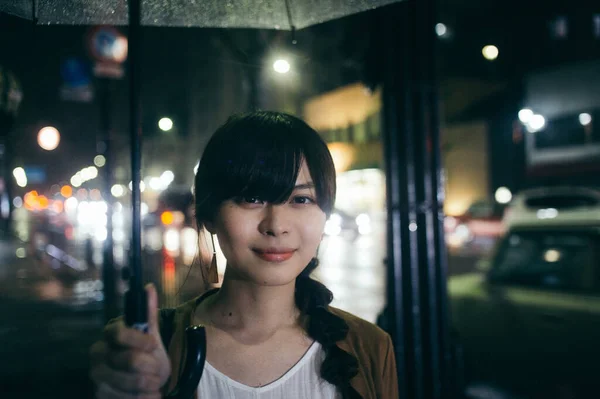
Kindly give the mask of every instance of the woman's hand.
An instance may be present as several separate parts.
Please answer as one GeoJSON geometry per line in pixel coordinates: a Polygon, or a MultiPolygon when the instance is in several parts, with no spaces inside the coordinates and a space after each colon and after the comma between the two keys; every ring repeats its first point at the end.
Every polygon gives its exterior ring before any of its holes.
{"type": "Polygon", "coordinates": [[[146,287],[148,302],[148,334],[126,327],[122,319],[105,327],[104,338],[93,345],[91,349],[91,377],[96,385],[96,397],[100,399],[161,399],[161,389],[170,376],[171,368],[169,359],[160,337],[158,322],[157,294],[154,286],[150,285],[146,287]]]}

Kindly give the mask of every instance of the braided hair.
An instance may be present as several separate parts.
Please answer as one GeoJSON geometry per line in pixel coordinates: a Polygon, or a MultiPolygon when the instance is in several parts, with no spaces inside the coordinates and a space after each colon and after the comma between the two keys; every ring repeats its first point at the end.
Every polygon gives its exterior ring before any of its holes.
{"type": "Polygon", "coordinates": [[[295,301],[296,305],[304,315],[308,316],[308,322],[306,327],[308,335],[321,344],[324,349],[326,356],[321,367],[321,377],[338,388],[344,399],[357,399],[362,397],[350,384],[351,379],[358,373],[358,363],[355,357],[339,348],[335,343],[347,337],[348,325],[343,319],[328,310],[328,306],[333,299],[333,293],[323,284],[309,276],[319,266],[318,258],[313,258],[296,280],[295,301]]]}

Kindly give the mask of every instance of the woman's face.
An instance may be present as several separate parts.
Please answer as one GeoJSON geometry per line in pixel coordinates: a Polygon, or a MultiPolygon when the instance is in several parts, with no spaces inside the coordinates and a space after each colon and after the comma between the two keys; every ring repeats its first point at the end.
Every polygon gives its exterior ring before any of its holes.
{"type": "Polygon", "coordinates": [[[292,283],[315,255],[322,237],[326,218],[325,213],[319,208],[313,183],[305,161],[297,178],[295,190],[286,202],[277,205],[265,202],[259,198],[251,197],[228,200],[222,204],[214,221],[209,227],[210,231],[217,235],[220,247],[227,259],[227,273],[230,277],[247,280],[262,285],[284,285],[292,283]]]}

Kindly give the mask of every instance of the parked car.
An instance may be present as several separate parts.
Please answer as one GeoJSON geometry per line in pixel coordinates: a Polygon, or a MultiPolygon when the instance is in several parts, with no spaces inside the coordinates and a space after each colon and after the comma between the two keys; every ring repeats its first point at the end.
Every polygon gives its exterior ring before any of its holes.
{"type": "Polygon", "coordinates": [[[458,252],[465,251],[472,252],[485,252],[491,250],[499,237],[504,233],[505,229],[502,221],[505,209],[505,205],[493,201],[481,200],[475,202],[469,207],[465,213],[459,216],[447,216],[444,221],[444,227],[447,244],[452,252],[458,252]]]}
{"type": "Polygon", "coordinates": [[[597,194],[589,190],[587,200],[583,201],[582,193],[573,191],[573,201],[569,201],[567,193],[563,191],[558,201],[556,190],[538,190],[534,196],[524,196],[513,209],[508,229],[489,259],[479,263],[479,272],[450,278],[449,285],[453,327],[457,332],[464,351],[466,378],[470,383],[484,382],[507,388],[528,398],[584,398],[599,397],[600,381],[597,377],[597,362],[600,357],[600,249],[600,202],[594,202],[597,194]]]}
{"type": "Polygon", "coordinates": [[[575,224],[588,224],[589,219],[600,220],[600,190],[584,187],[557,186],[559,187],[543,187],[523,191],[514,197],[510,205],[504,214],[503,223],[508,227],[515,225],[532,225],[541,224],[548,225],[555,224],[562,225],[570,223],[575,224]]]}

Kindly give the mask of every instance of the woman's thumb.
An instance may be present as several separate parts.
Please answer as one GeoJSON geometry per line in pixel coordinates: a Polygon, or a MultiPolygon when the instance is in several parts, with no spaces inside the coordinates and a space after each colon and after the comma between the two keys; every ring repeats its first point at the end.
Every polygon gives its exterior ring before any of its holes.
{"type": "Polygon", "coordinates": [[[158,297],[156,289],[153,284],[148,284],[145,288],[147,297],[148,313],[147,312],[148,327],[148,331],[150,334],[158,336],[160,338],[159,328],[158,313],[158,297]]]}

